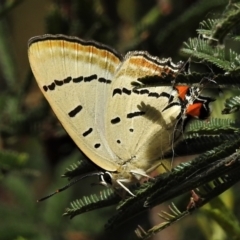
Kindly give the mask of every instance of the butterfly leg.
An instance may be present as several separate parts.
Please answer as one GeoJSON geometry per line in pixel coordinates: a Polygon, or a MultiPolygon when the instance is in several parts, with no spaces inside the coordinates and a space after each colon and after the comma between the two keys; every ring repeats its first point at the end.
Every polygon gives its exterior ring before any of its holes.
{"type": "Polygon", "coordinates": [[[132,196],[135,197],[135,195],[122,183],[125,182],[129,182],[129,180],[127,179],[119,179],[115,181],[127,192],[132,196]]]}
{"type": "Polygon", "coordinates": [[[152,178],[152,177],[145,173],[146,172],[136,170],[132,170],[130,171],[133,176],[134,174],[134,178],[135,176],[137,180],[138,178],[138,181],[141,177],[152,178]]]}
{"type": "Polygon", "coordinates": [[[170,172],[171,170],[170,166],[169,168],[170,163],[169,165],[170,160],[168,159],[164,159],[166,160],[162,160],[158,162],[146,171],[148,172],[146,173],[150,173],[159,167],[162,166],[161,171],[161,173],[166,172],[170,172]]]}

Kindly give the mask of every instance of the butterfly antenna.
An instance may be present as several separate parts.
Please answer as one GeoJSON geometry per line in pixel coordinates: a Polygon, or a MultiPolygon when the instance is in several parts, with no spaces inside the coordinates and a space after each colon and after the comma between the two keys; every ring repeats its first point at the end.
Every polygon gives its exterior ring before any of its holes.
{"type": "Polygon", "coordinates": [[[80,177],[72,181],[63,187],[59,189],[58,189],[54,192],[36,201],[39,202],[43,201],[51,197],[56,194],[61,192],[67,189],[81,180],[87,177],[92,176],[103,174],[102,172],[95,172],[88,174],[80,177]]]}

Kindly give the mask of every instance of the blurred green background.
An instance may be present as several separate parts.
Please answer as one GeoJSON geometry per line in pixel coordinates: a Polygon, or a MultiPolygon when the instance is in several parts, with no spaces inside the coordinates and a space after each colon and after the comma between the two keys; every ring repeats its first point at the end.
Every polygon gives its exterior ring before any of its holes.
{"type": "MultiPolygon", "coordinates": [[[[58,122],[39,90],[30,71],[27,55],[27,42],[30,37],[47,33],[73,35],[86,39],[93,39],[113,47],[123,54],[131,50],[145,50],[158,57],[172,57],[175,63],[181,60],[188,60],[179,54],[179,49],[188,38],[197,36],[196,30],[199,26],[199,22],[207,18],[213,18],[221,16],[229,1],[215,0],[104,0],[1,0],[0,5],[0,174],[0,240],[48,239],[67,240],[100,239],[135,239],[133,231],[139,224],[145,228],[149,228],[160,221],[157,215],[164,206],[156,207],[147,213],[138,217],[126,226],[122,226],[119,230],[108,236],[104,234],[104,225],[115,210],[115,206],[83,214],[71,220],[61,216],[65,208],[69,206],[70,202],[85,195],[101,190],[101,188],[90,185],[97,179],[87,179],[43,203],[36,203],[37,199],[66,184],[66,179],[59,178],[67,166],[84,158],[58,122]]],[[[182,240],[227,239],[220,227],[212,220],[208,219],[203,210],[189,217],[157,234],[153,239],[182,240]]],[[[222,198],[229,210],[231,210],[239,217],[239,211],[236,207],[240,200],[240,196],[236,187],[223,194],[222,198]]],[[[213,115],[218,116],[220,109],[218,100],[213,115]]],[[[239,46],[233,46],[239,51],[239,46]]]]}

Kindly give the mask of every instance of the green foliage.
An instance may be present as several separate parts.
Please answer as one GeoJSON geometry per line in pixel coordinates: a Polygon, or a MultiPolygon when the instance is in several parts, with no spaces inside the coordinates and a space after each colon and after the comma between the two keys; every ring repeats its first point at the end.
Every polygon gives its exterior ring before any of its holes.
{"type": "MultiPolygon", "coordinates": [[[[240,50],[238,46],[239,36],[239,3],[215,0],[194,1],[192,5],[176,0],[161,6],[152,1],[95,1],[91,0],[53,1],[45,14],[46,32],[73,35],[102,42],[120,50],[124,53],[129,50],[145,50],[156,56],[178,59],[186,57],[183,65],[179,62],[179,74],[140,79],[134,83],[137,90],[146,87],[184,84],[198,86],[204,91],[210,86],[209,92],[217,99],[214,104],[225,114],[236,113],[235,117],[228,115],[224,119],[221,113],[213,115],[208,121],[194,120],[187,125],[174,150],[165,154],[166,159],[173,160],[193,154],[201,154],[177,165],[170,171],[160,175],[142,184],[132,186],[131,190],[136,196],[122,199],[111,189],[90,188],[93,179],[84,181],[44,203],[35,206],[35,199],[64,184],[59,177],[61,175],[71,181],[89,172],[95,171],[96,167],[83,160],[83,156],[75,151],[75,146],[50,111],[45,101],[36,101],[33,77],[26,65],[26,78],[18,79],[18,63],[14,57],[8,18],[11,11],[16,9],[22,1],[7,0],[0,4],[0,51],[1,55],[0,64],[0,162],[1,178],[0,215],[5,217],[0,222],[0,236],[4,239],[70,239],[69,234],[78,233],[80,237],[90,238],[103,236],[103,226],[111,216],[111,220],[105,225],[114,235],[107,234],[112,239],[126,239],[136,226],[147,222],[145,214],[143,219],[134,217],[157,205],[174,199],[175,204],[171,205],[170,211],[160,213],[165,222],[146,230],[149,226],[138,227],[138,237],[148,238],[199,209],[239,181],[239,139],[240,124],[237,120],[239,112],[239,96],[240,50]],[[236,90],[225,100],[218,97],[219,89],[225,94],[227,88],[236,90]],[[117,205],[117,209],[102,209],[98,211],[95,209],[117,205]],[[72,221],[61,217],[63,211],[65,216],[75,217],[72,221]],[[73,201],[65,211],[64,209],[72,199],[79,199],[73,201]],[[121,225],[125,223],[129,225],[123,231],[121,225]],[[28,105],[26,100],[29,96],[33,96],[28,105]],[[197,26],[198,37],[187,39],[196,35],[197,26]],[[39,171],[43,176],[38,177],[39,171]],[[191,196],[189,201],[189,191],[191,196]],[[87,231],[88,235],[83,234],[87,231]]],[[[222,203],[217,205],[215,200],[210,203],[211,208],[202,210],[202,214],[206,214],[221,226],[230,240],[239,235],[239,216],[233,216],[234,207],[239,205],[239,195],[237,190],[230,210],[222,203]]],[[[180,238],[191,239],[196,238],[196,233],[180,238]]],[[[181,233],[186,232],[185,226],[181,225],[181,233]]],[[[199,225],[196,231],[204,233],[199,225]]]]}
{"type": "Polygon", "coordinates": [[[80,175],[83,175],[89,172],[94,170],[94,166],[87,161],[86,162],[86,158],[85,160],[80,160],[76,163],[71,164],[66,170],[62,177],[67,177],[69,181],[70,180],[74,178],[80,175]]]}
{"type": "Polygon", "coordinates": [[[64,212],[63,216],[70,216],[70,218],[76,217],[75,216],[85,212],[92,211],[92,210],[104,207],[110,206],[119,202],[120,198],[111,188],[109,188],[104,190],[103,190],[99,196],[98,196],[95,194],[93,194],[87,197],[82,197],[84,198],[75,201],[71,203],[71,208],[67,208],[65,214],[64,212]]]}
{"type": "Polygon", "coordinates": [[[238,96],[233,96],[226,100],[225,104],[225,108],[222,110],[222,114],[228,114],[239,111],[240,103],[240,97],[238,96]]]}
{"type": "Polygon", "coordinates": [[[0,163],[1,169],[7,170],[12,169],[19,169],[25,166],[28,159],[28,158],[27,154],[22,153],[20,154],[15,152],[9,151],[1,151],[0,154],[0,163]]]}

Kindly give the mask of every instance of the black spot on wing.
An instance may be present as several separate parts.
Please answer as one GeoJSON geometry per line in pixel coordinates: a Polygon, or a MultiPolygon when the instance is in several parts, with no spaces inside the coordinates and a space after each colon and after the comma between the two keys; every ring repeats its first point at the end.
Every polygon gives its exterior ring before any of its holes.
{"type": "Polygon", "coordinates": [[[145,89],[141,90],[138,92],[142,95],[145,94],[149,94],[149,90],[145,89]]]}
{"type": "Polygon", "coordinates": [[[84,137],[88,136],[93,130],[94,129],[90,128],[82,134],[84,137]]]}
{"type": "Polygon", "coordinates": [[[72,79],[70,76],[66,78],[63,80],[63,82],[64,84],[69,83],[72,79]]]}
{"type": "Polygon", "coordinates": [[[100,143],[96,143],[94,146],[94,148],[98,148],[102,145],[100,143]]]}
{"type": "Polygon", "coordinates": [[[127,118],[132,118],[144,115],[146,113],[142,111],[138,111],[138,112],[129,113],[127,114],[127,118]]]}
{"type": "Polygon", "coordinates": [[[71,117],[75,117],[82,109],[82,107],[83,106],[79,105],[76,107],[67,114],[71,117]]]}
{"type": "Polygon", "coordinates": [[[131,95],[131,90],[124,88],[123,87],[122,92],[128,95],[131,95]]]}
{"type": "Polygon", "coordinates": [[[165,92],[161,92],[159,95],[157,92],[150,92],[148,95],[148,97],[155,97],[156,98],[165,97],[169,99],[169,103],[170,102],[173,100],[174,96],[169,94],[170,93],[165,92]]]}
{"type": "MultiPolygon", "coordinates": [[[[49,90],[48,89],[52,91],[56,89],[54,88],[57,86],[63,86],[63,85],[71,82],[71,80],[75,83],[79,83],[83,81],[84,79],[84,82],[90,82],[94,80],[97,80],[97,76],[98,75],[94,74],[86,77],[81,76],[74,78],[70,77],[70,76],[62,80],[55,80],[49,85],[45,85],[44,84],[43,89],[45,92],[49,90]]],[[[99,78],[98,81],[102,83],[110,84],[111,82],[112,81],[104,78],[99,78]]]]}
{"type": "Polygon", "coordinates": [[[68,77],[63,80],[54,80],[50,85],[46,86],[44,86],[44,90],[47,91],[46,88],[48,88],[50,90],[55,90],[55,87],[58,86],[62,86],[66,83],[68,83],[73,79],[70,77],[68,77]]]}
{"type": "Polygon", "coordinates": [[[148,95],[148,97],[152,97],[159,98],[159,94],[155,92],[150,92],[148,95]]]}
{"type": "Polygon", "coordinates": [[[119,140],[117,140],[117,143],[120,144],[122,142],[119,140]]]}
{"type": "Polygon", "coordinates": [[[132,128],[129,129],[130,132],[134,132],[134,129],[132,128]]]}
{"type": "Polygon", "coordinates": [[[117,117],[113,119],[111,119],[111,123],[114,124],[116,124],[120,122],[122,120],[118,117],[117,117]]]}
{"type": "Polygon", "coordinates": [[[165,97],[169,99],[169,103],[170,102],[173,100],[174,96],[169,94],[170,93],[163,92],[158,96],[161,97],[165,97]]]}
{"type": "Polygon", "coordinates": [[[109,84],[111,83],[111,80],[108,80],[102,77],[101,76],[98,80],[99,82],[109,84]]]}
{"type": "Polygon", "coordinates": [[[138,94],[140,94],[140,91],[136,89],[133,89],[133,93],[138,94]]]}
{"type": "Polygon", "coordinates": [[[61,86],[65,83],[63,81],[59,80],[54,80],[54,81],[57,86],[61,86]]]}
{"type": "Polygon", "coordinates": [[[76,83],[81,83],[79,82],[83,81],[83,76],[78,76],[80,77],[73,78],[73,82],[76,83]]]}
{"type": "Polygon", "coordinates": [[[53,81],[51,84],[47,86],[49,90],[53,91],[54,90],[56,85],[55,84],[53,81]]]}
{"type": "Polygon", "coordinates": [[[119,88],[115,88],[113,91],[112,97],[113,96],[117,94],[121,95],[122,94],[122,90],[119,88]]]}
{"type": "Polygon", "coordinates": [[[87,77],[84,77],[84,82],[90,82],[94,80],[97,80],[97,76],[98,75],[94,74],[87,77]]]}

